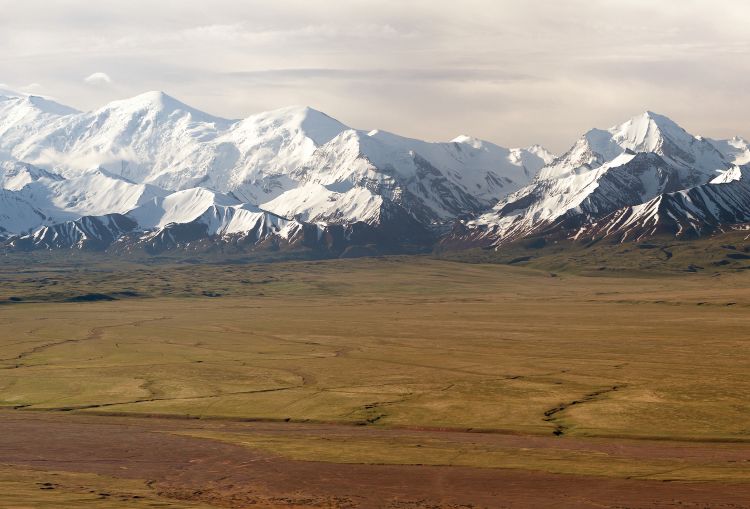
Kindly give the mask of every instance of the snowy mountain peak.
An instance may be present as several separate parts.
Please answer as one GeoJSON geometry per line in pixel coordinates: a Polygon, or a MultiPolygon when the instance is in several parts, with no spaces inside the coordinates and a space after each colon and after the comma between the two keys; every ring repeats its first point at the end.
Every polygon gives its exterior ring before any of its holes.
{"type": "Polygon", "coordinates": [[[349,128],[337,120],[315,109],[305,106],[290,106],[250,116],[240,122],[237,130],[255,133],[259,136],[276,132],[299,133],[310,139],[317,145],[325,144],[343,131],[349,128]]]}
{"type": "Polygon", "coordinates": [[[450,143],[465,145],[473,149],[483,151],[509,151],[508,159],[515,164],[525,165],[524,159],[531,155],[535,156],[542,161],[544,165],[549,164],[557,157],[542,146],[537,144],[524,148],[513,148],[507,149],[499,146],[491,142],[467,135],[460,135],[452,139],[450,143]]]}
{"type": "Polygon", "coordinates": [[[163,196],[154,196],[147,200],[142,200],[137,207],[127,213],[128,217],[136,220],[139,225],[147,228],[162,227],[171,223],[187,223],[194,220],[214,205],[225,206],[235,206],[240,204],[237,200],[230,196],[222,194],[203,188],[190,188],[163,196]]]}
{"type": "Polygon", "coordinates": [[[556,155],[551,152],[541,145],[535,144],[526,148],[525,150],[530,153],[540,158],[547,165],[551,164],[556,158],[556,155]]]}
{"type": "Polygon", "coordinates": [[[702,184],[716,176],[717,172],[727,169],[731,162],[711,141],[699,138],[689,133],[668,117],[649,111],[647,111],[607,130],[595,128],[589,131],[563,156],[542,170],[540,174],[540,179],[557,178],[574,173],[579,173],[595,169],[614,160],[624,153],[653,153],[663,158],[682,172],[686,180],[695,185],[702,184]]]}
{"type": "MultiPolygon", "coordinates": [[[[253,115],[238,121],[219,118],[195,109],[162,92],[154,91],[111,103],[93,112],[79,113],[45,98],[24,94],[0,95],[0,232],[21,235],[49,226],[46,236],[64,232],[120,232],[133,225],[135,239],[150,232],[165,238],[197,239],[207,235],[226,235],[258,230],[257,239],[277,235],[290,225],[307,233],[307,243],[334,226],[342,246],[356,235],[361,241],[378,242],[384,238],[425,239],[460,219],[467,229],[498,243],[553,229],[576,229],[626,207],[635,207],[668,194],[713,182],[747,185],[750,147],[745,139],[713,140],[692,136],[667,117],[648,111],[609,129],[593,129],[580,138],[568,152],[558,159],[540,145],[510,149],[464,134],[447,143],[423,141],[380,130],[356,130],[308,106],[291,106],[253,115]],[[95,219],[115,213],[117,218],[95,219]],[[108,227],[121,219],[122,227],[108,227]]],[[[731,221],[740,216],[722,215],[731,221]]]]}
{"type": "Polygon", "coordinates": [[[5,95],[4,91],[0,90],[0,102],[6,102],[5,107],[14,107],[19,112],[30,112],[34,111],[39,113],[60,116],[70,115],[79,113],[79,111],[71,107],[59,103],[51,99],[40,96],[19,94],[17,95],[5,95]]]}
{"type": "Polygon", "coordinates": [[[453,143],[462,144],[468,145],[474,148],[479,149],[483,147],[483,141],[477,138],[467,135],[460,135],[450,141],[453,143]]]}
{"type": "Polygon", "coordinates": [[[44,97],[31,95],[25,98],[25,101],[29,104],[43,112],[62,116],[80,113],[79,111],[73,108],[44,97]]]}
{"type": "Polygon", "coordinates": [[[696,139],[668,117],[647,110],[642,114],[632,118],[624,123],[609,129],[613,141],[622,147],[637,152],[655,152],[661,147],[666,137],[679,144],[690,143],[696,139]]]}
{"type": "Polygon", "coordinates": [[[217,117],[191,107],[171,96],[161,91],[150,91],[130,98],[111,102],[99,109],[96,113],[118,112],[123,115],[133,116],[144,113],[155,116],[188,115],[195,121],[223,125],[230,124],[230,120],[217,117]]]}
{"type": "Polygon", "coordinates": [[[164,92],[154,90],[152,91],[148,91],[129,98],[114,101],[109,104],[128,104],[144,108],[171,109],[191,109],[190,107],[164,92]]]}
{"type": "Polygon", "coordinates": [[[63,180],[64,179],[60,176],[28,164],[12,161],[0,161],[0,188],[13,191],[18,191],[22,189],[27,185],[42,179],[53,181],[63,180]]]}
{"type": "Polygon", "coordinates": [[[742,170],[728,171],[734,161],[740,161],[749,154],[738,140],[719,142],[703,139],[692,135],[666,116],[647,111],[609,129],[592,129],[579,139],[567,153],[541,169],[533,183],[497,203],[494,211],[479,217],[476,221],[467,223],[475,232],[486,232],[499,243],[506,242],[552,228],[564,228],[593,221],[624,207],[638,206],[663,194],[703,185],[711,181],[731,181],[743,179],[742,170]]]}

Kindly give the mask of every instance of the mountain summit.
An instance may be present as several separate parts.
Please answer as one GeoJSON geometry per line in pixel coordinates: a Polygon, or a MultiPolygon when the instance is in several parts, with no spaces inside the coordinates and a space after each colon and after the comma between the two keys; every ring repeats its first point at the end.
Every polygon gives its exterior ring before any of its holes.
{"type": "MultiPolygon", "coordinates": [[[[62,108],[20,107],[24,97],[6,97],[0,130],[1,159],[40,170],[36,172],[7,172],[6,202],[26,211],[23,221],[10,220],[11,211],[0,217],[5,236],[31,235],[17,246],[35,245],[33,239],[47,239],[40,246],[50,247],[49,236],[67,231],[86,232],[106,231],[117,237],[107,225],[135,225],[131,231],[154,232],[149,238],[172,245],[205,235],[240,235],[243,225],[260,235],[255,242],[289,232],[284,242],[313,242],[323,230],[338,247],[353,242],[427,242],[459,218],[477,214],[529,183],[535,174],[554,157],[541,147],[508,149],[469,137],[444,143],[431,143],[386,132],[354,129],[313,108],[294,106],[257,114],[241,120],[224,119],[202,112],[162,92],[149,92],[86,112],[62,108]],[[45,235],[34,237],[34,230],[64,223],[68,226],[46,230],[45,235]],[[94,220],[107,214],[121,214],[129,220],[94,220]]],[[[103,245],[83,242],[77,236],[73,245],[103,245]]]]}
{"type": "Polygon", "coordinates": [[[691,135],[668,117],[651,112],[646,112],[608,129],[592,129],[581,137],[569,151],[542,169],[530,185],[510,195],[496,205],[493,210],[465,223],[454,235],[485,244],[500,245],[525,237],[553,232],[575,238],[592,223],[620,209],[645,203],[664,194],[707,184],[730,170],[742,155],[717,148],[721,143],[691,135]]]}
{"type": "Polygon", "coordinates": [[[527,148],[505,148],[465,134],[443,143],[418,140],[385,131],[353,129],[320,111],[304,106],[287,107],[234,120],[209,115],[159,91],[109,103],[93,112],[80,112],[43,98],[6,92],[0,98],[0,235],[12,249],[65,248],[153,251],[230,243],[238,249],[297,247],[340,254],[353,245],[394,252],[413,246],[426,250],[435,242],[499,247],[526,237],[629,240],[657,234],[702,235],[739,225],[748,218],[749,143],[744,139],[712,140],[692,135],[667,117],[648,111],[610,128],[588,130],[563,156],[555,157],[538,144],[527,148]]]}

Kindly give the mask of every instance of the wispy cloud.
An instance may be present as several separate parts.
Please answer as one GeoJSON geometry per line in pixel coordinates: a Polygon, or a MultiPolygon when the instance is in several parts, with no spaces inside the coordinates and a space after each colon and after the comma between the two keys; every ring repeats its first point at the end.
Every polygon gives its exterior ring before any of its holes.
{"type": "Polygon", "coordinates": [[[109,75],[103,72],[95,72],[84,78],[85,82],[92,85],[109,85],[113,81],[109,75]]]}
{"type": "Polygon", "coordinates": [[[164,89],[204,109],[233,119],[264,109],[295,103],[310,104],[357,126],[383,128],[430,139],[447,139],[463,131],[507,145],[528,145],[537,141],[563,151],[586,127],[610,125],[647,108],[664,112],[692,129],[713,136],[747,133],[750,102],[743,99],[750,84],[750,2],[739,0],[687,1],[683,0],[565,0],[464,0],[459,7],[454,0],[320,0],[316,1],[212,0],[210,7],[196,0],[136,0],[103,2],[94,10],[86,0],[5,2],[0,27],[0,79],[44,83],[44,90],[84,109],[99,106],[102,102],[150,89],[164,89]],[[118,70],[115,82],[91,70],[118,70]]]}
{"type": "Polygon", "coordinates": [[[270,83],[289,82],[303,82],[307,80],[368,81],[421,81],[434,82],[438,81],[455,82],[497,82],[535,80],[540,78],[531,75],[515,73],[499,69],[447,68],[439,68],[417,69],[413,68],[397,69],[346,69],[324,68],[289,68],[287,69],[265,69],[245,71],[234,71],[225,74],[230,77],[245,79],[251,82],[266,82],[270,83]]]}

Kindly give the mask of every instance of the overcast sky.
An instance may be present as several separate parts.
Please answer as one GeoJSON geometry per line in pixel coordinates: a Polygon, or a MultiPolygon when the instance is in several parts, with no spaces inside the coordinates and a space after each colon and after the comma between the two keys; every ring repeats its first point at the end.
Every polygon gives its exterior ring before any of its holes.
{"type": "Polygon", "coordinates": [[[607,127],[648,109],[668,115],[695,134],[717,137],[750,134],[750,2],[746,0],[266,0],[111,0],[98,2],[78,0],[0,0],[0,84],[54,98],[83,110],[95,108],[111,100],[160,89],[200,109],[232,119],[290,104],[311,105],[355,128],[378,128],[429,140],[446,140],[468,133],[509,147],[540,143],[559,153],[590,127],[607,127]]]}

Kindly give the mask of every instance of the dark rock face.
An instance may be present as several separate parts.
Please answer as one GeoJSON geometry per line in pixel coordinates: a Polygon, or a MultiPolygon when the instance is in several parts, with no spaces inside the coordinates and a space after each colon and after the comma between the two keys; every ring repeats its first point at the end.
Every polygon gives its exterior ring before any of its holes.
{"type": "Polygon", "coordinates": [[[123,235],[133,231],[137,228],[137,223],[126,216],[119,214],[108,214],[103,216],[85,216],[73,221],[69,221],[45,227],[30,235],[12,237],[5,242],[9,247],[19,250],[58,249],[77,249],[93,251],[104,251],[114,242],[123,235]]]}
{"type": "Polygon", "coordinates": [[[587,239],[610,238],[619,242],[644,239],[656,235],[670,235],[687,238],[703,236],[732,226],[750,222],[750,184],[739,181],[720,184],[708,184],[677,192],[664,194],[644,204],[621,209],[586,227],[579,237],[587,239]]]}

